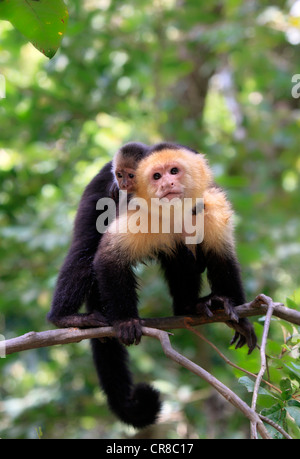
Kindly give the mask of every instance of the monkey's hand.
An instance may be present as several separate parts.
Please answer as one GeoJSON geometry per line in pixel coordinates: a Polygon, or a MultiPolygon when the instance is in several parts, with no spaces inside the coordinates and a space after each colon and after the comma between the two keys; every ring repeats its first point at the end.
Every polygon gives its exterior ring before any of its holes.
{"type": "Polygon", "coordinates": [[[257,339],[252,323],[248,319],[244,318],[240,318],[238,322],[239,323],[230,321],[226,322],[227,325],[235,330],[235,334],[230,343],[231,344],[236,343],[235,350],[247,344],[249,349],[248,354],[250,354],[255,348],[257,343],[257,339]]]}
{"type": "Polygon", "coordinates": [[[225,313],[229,316],[230,320],[226,322],[227,325],[235,330],[235,334],[230,344],[236,343],[235,350],[247,344],[249,349],[248,354],[252,352],[256,346],[257,342],[257,338],[253,326],[249,320],[245,318],[239,318],[235,310],[235,304],[227,297],[219,297],[214,294],[211,298],[211,303],[212,309],[218,308],[223,306],[225,313]]]}
{"type": "Polygon", "coordinates": [[[203,315],[208,317],[212,317],[213,316],[213,312],[210,310],[211,304],[211,302],[209,298],[207,297],[202,297],[204,298],[200,298],[197,303],[195,309],[195,313],[192,309],[192,313],[194,313],[197,315],[203,315]]]}
{"type": "Polygon", "coordinates": [[[130,319],[119,321],[113,322],[113,327],[116,333],[116,337],[126,346],[133,344],[139,344],[141,340],[142,334],[142,328],[141,321],[138,317],[134,319],[130,319]]]}
{"type": "Polygon", "coordinates": [[[231,302],[229,298],[225,297],[218,296],[213,294],[210,294],[205,297],[199,298],[199,299],[196,305],[196,314],[204,314],[208,316],[208,317],[212,317],[213,313],[212,311],[220,309],[224,309],[225,312],[232,321],[238,322],[239,318],[234,309],[234,305],[231,302]]]}
{"type": "Polygon", "coordinates": [[[111,184],[110,193],[110,197],[117,203],[119,200],[119,188],[118,186],[114,181],[112,185],[111,184]]]}
{"type": "Polygon", "coordinates": [[[235,334],[230,344],[236,343],[235,348],[237,349],[246,344],[249,349],[248,354],[250,354],[256,346],[257,342],[257,338],[253,326],[249,320],[245,318],[239,318],[235,310],[235,305],[231,302],[229,298],[211,294],[207,296],[199,299],[196,308],[197,314],[204,314],[210,317],[213,315],[212,311],[223,308],[226,314],[229,316],[230,320],[225,322],[227,325],[235,330],[235,334]]]}

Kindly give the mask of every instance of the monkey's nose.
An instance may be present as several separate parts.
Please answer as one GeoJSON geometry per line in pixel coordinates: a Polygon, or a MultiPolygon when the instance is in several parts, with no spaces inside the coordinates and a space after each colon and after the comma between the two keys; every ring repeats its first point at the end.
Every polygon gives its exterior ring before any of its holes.
{"type": "Polygon", "coordinates": [[[163,183],[162,182],[161,187],[162,191],[164,191],[168,189],[173,187],[174,186],[174,182],[168,182],[170,181],[163,183]]]}

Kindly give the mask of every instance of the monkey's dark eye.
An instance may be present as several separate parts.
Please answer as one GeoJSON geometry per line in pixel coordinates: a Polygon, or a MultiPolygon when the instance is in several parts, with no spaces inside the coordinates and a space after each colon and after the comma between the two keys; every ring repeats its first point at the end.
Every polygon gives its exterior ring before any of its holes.
{"type": "Polygon", "coordinates": [[[177,167],[173,167],[170,172],[173,176],[174,175],[178,174],[179,170],[177,167]]]}
{"type": "Polygon", "coordinates": [[[116,174],[118,178],[122,178],[122,174],[119,172],[116,174]]]}
{"type": "Polygon", "coordinates": [[[161,174],[159,173],[154,173],[153,176],[154,181],[155,180],[159,180],[161,178],[161,174]]]}
{"type": "Polygon", "coordinates": [[[127,175],[130,177],[128,178],[133,179],[134,178],[134,174],[131,173],[127,175]]]}

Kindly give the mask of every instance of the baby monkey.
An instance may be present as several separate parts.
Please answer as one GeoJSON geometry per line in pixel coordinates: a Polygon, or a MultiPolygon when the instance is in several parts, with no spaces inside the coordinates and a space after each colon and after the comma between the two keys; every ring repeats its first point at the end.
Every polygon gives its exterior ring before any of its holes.
{"type": "Polygon", "coordinates": [[[93,260],[102,236],[97,230],[96,221],[104,210],[97,210],[96,205],[99,199],[111,197],[118,203],[119,189],[133,192],[135,188],[135,171],[141,159],[148,154],[149,147],[143,143],[131,142],[124,145],[115,155],[112,161],[106,164],[87,186],[82,196],[74,223],[73,236],[70,248],[59,273],[51,309],[47,318],[58,327],[91,327],[104,325],[103,317],[98,309],[98,300],[99,294],[93,268],[93,260]],[[88,305],[90,313],[81,313],[77,312],[85,301],[88,305]]]}

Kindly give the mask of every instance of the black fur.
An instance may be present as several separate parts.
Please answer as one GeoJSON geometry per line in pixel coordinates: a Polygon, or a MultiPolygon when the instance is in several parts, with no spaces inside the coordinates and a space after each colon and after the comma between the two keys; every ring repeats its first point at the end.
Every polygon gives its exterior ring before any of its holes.
{"type": "Polygon", "coordinates": [[[184,145],[179,144],[171,142],[161,142],[156,144],[149,149],[149,154],[167,149],[174,150],[179,150],[183,148],[194,153],[198,154],[198,152],[196,150],[192,149],[191,148],[184,145]]]}
{"type": "MultiPolygon", "coordinates": [[[[87,327],[100,326],[112,320],[111,314],[105,308],[106,300],[98,286],[95,276],[93,265],[94,257],[102,235],[96,230],[96,221],[102,211],[96,210],[96,204],[99,199],[105,197],[110,197],[112,186],[115,182],[112,170],[112,162],[108,162],[86,188],[80,202],[75,221],[72,242],[59,274],[50,312],[47,318],[58,327],[87,327]],[[86,303],[87,313],[78,312],[84,302],[86,303]]],[[[155,421],[160,408],[159,395],[151,386],[144,384],[134,385],[127,363],[128,359],[127,351],[118,340],[112,339],[103,343],[98,340],[92,340],[93,357],[101,385],[107,396],[109,405],[121,420],[136,427],[142,427],[155,421]]],[[[132,157],[138,161],[148,153],[148,146],[140,143],[133,142],[126,145],[120,149],[124,157],[132,157]]],[[[118,290],[118,281],[114,274],[114,267],[106,273],[110,278],[109,282],[115,282],[114,289],[118,290]]]]}
{"type": "Polygon", "coordinates": [[[186,245],[181,244],[176,247],[176,256],[172,256],[161,253],[158,256],[162,268],[169,287],[170,293],[173,300],[173,309],[174,315],[182,315],[195,313],[195,307],[197,303],[201,286],[201,275],[206,267],[202,251],[199,245],[197,248],[197,254],[196,258],[186,245]]]}
{"type": "Polygon", "coordinates": [[[96,210],[96,203],[100,198],[109,196],[111,185],[114,179],[112,172],[112,162],[108,162],[103,168],[92,180],[86,188],[81,199],[74,224],[73,237],[70,248],[62,266],[59,274],[55,291],[52,302],[52,307],[48,317],[49,320],[59,327],[78,326],[87,326],[88,324],[83,321],[89,319],[88,315],[78,313],[79,309],[87,298],[95,280],[93,269],[93,261],[100,239],[102,235],[97,231],[96,224],[97,219],[101,213],[101,211],[96,210]]]}
{"type": "Polygon", "coordinates": [[[92,347],[94,360],[101,386],[106,394],[109,406],[114,413],[124,422],[138,428],[144,427],[155,422],[160,409],[159,393],[149,385],[145,384],[139,384],[133,385],[132,376],[128,369],[128,353],[125,347],[116,339],[111,339],[104,343],[96,339],[92,339],[92,347]]]}
{"type": "Polygon", "coordinates": [[[124,145],[120,150],[122,153],[123,158],[130,157],[128,158],[132,158],[137,162],[139,162],[147,153],[149,149],[149,146],[139,142],[131,142],[129,143],[124,145]]]}

